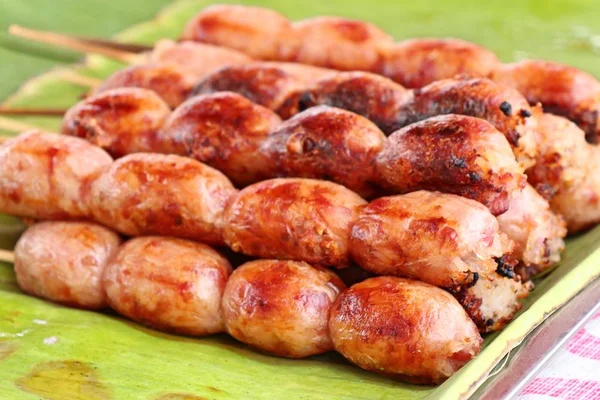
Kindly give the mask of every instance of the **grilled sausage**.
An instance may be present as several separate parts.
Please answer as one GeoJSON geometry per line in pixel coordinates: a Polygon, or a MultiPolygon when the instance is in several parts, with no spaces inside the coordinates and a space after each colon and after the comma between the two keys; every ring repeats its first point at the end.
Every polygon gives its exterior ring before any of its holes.
{"type": "Polygon", "coordinates": [[[312,266],[304,262],[269,260],[260,260],[247,263],[235,270],[226,286],[223,298],[223,315],[227,332],[235,338],[260,350],[283,357],[300,358],[318,354],[331,350],[333,346],[328,331],[328,319],[331,306],[338,295],[345,287],[341,280],[331,271],[318,266],[312,266]]]}
{"type": "Polygon", "coordinates": [[[453,78],[458,75],[464,75],[474,77],[488,77],[497,68],[500,63],[494,53],[476,44],[458,39],[419,38],[403,41],[384,48],[382,68],[379,72],[383,75],[408,88],[420,88],[438,80],[453,78]]]}
{"type": "Polygon", "coordinates": [[[251,185],[244,189],[229,203],[225,212],[224,237],[227,244],[235,251],[258,257],[294,260],[329,266],[344,267],[348,265],[349,237],[350,225],[356,214],[357,207],[366,203],[358,195],[339,185],[329,182],[296,178],[270,180],[251,185]]]}
{"type": "Polygon", "coordinates": [[[318,106],[305,111],[282,123],[266,140],[261,151],[271,159],[275,160],[277,173],[281,176],[300,177],[331,180],[343,185],[365,197],[372,196],[376,190],[372,181],[374,173],[374,159],[384,146],[385,136],[372,122],[356,114],[339,109],[325,106],[318,106]]]}
{"type": "Polygon", "coordinates": [[[501,86],[487,79],[476,78],[460,80],[450,79],[438,81],[414,91],[414,96],[407,106],[401,110],[398,116],[398,122],[401,127],[434,116],[449,114],[458,114],[471,116],[484,119],[491,123],[496,129],[504,134],[512,147],[518,160],[526,167],[531,165],[537,154],[537,148],[539,141],[536,129],[537,116],[541,113],[538,107],[531,108],[525,98],[512,88],[501,86]]]}
{"type": "Polygon", "coordinates": [[[587,141],[596,144],[600,133],[600,81],[593,76],[576,68],[549,61],[537,60],[524,60],[516,63],[499,65],[491,78],[500,84],[513,87],[523,94],[532,105],[541,103],[544,111],[566,117],[573,121],[585,131],[587,141]]]}
{"type": "Polygon", "coordinates": [[[230,263],[215,251],[206,245],[185,240],[161,237],[142,237],[129,240],[120,249],[115,257],[106,267],[102,280],[110,306],[119,313],[133,320],[159,330],[187,335],[200,336],[221,332],[224,328],[221,312],[221,302],[226,283],[232,270],[230,263]]]}
{"type": "Polygon", "coordinates": [[[391,133],[399,128],[397,115],[400,109],[407,104],[412,94],[401,86],[386,78],[375,74],[364,72],[340,72],[318,81],[309,89],[288,97],[287,104],[282,107],[289,115],[316,105],[326,105],[341,108],[362,115],[376,124],[386,135],[391,133]]]}
{"type": "Polygon", "coordinates": [[[0,212],[16,216],[38,219],[72,219],[85,218],[88,214],[88,208],[82,198],[88,190],[88,182],[111,165],[112,159],[106,152],[82,139],[37,131],[29,131],[5,142],[0,147],[0,212]]]}
{"type": "Polygon", "coordinates": [[[222,220],[223,210],[230,197],[236,194],[236,190],[226,177],[219,172],[197,161],[179,156],[142,153],[137,153],[119,159],[92,183],[88,201],[95,220],[124,234],[131,236],[151,235],[156,234],[192,239],[210,244],[222,245],[222,220]]]}
{"type": "Polygon", "coordinates": [[[366,280],[351,287],[337,298],[332,308],[329,323],[329,330],[335,349],[350,361],[364,369],[397,379],[414,383],[429,384],[440,384],[480,352],[483,341],[474,324],[454,298],[442,290],[422,282],[394,277],[379,277],[366,280]]]}
{"type": "Polygon", "coordinates": [[[186,99],[197,81],[194,77],[189,74],[181,67],[173,63],[166,64],[147,64],[133,65],[118,71],[109,77],[95,90],[95,94],[101,93],[108,90],[126,87],[134,87],[147,89],[156,92],[171,108],[175,108],[186,99]]]}
{"type": "Polygon", "coordinates": [[[157,132],[162,126],[170,113],[170,108],[155,92],[145,89],[130,87],[108,90],[87,98],[70,108],[65,115],[62,128],[62,133],[83,138],[95,145],[102,148],[114,157],[118,157],[137,152],[162,152],[164,145],[157,141],[157,132]]]}
{"type": "Polygon", "coordinates": [[[20,238],[15,248],[15,271],[18,284],[26,293],[73,307],[92,309],[103,308],[107,306],[105,295],[101,280],[102,274],[108,262],[117,252],[120,240],[117,234],[99,225],[81,222],[43,222],[31,226],[20,238]]]}
{"type": "Polygon", "coordinates": [[[493,273],[497,267],[496,260],[512,249],[512,245],[498,227],[498,223],[491,213],[481,204],[463,197],[435,192],[418,191],[404,195],[385,197],[373,201],[360,209],[352,227],[349,247],[351,256],[361,267],[378,275],[394,275],[414,278],[439,287],[451,288],[472,283],[476,275],[485,275],[493,273]]]}
{"type": "Polygon", "coordinates": [[[382,152],[377,156],[375,164],[379,184],[393,194],[410,192],[423,189],[457,194],[478,201],[486,206],[495,216],[504,212],[508,209],[510,197],[525,186],[526,180],[523,170],[516,161],[510,146],[503,135],[489,123],[481,119],[451,114],[432,118],[410,125],[392,134],[389,138],[382,152]]]}
{"type": "Polygon", "coordinates": [[[169,152],[187,155],[218,169],[231,179],[237,185],[242,186],[275,176],[273,159],[259,151],[266,139],[281,121],[277,115],[264,107],[260,106],[237,94],[228,91],[214,94],[192,97],[174,111],[158,135],[162,143],[168,143],[169,152]]]}

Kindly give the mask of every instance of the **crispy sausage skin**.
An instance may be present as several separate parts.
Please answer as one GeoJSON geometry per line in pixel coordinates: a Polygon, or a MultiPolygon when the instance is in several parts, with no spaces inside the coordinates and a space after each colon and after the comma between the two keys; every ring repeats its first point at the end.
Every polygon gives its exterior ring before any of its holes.
{"type": "Polygon", "coordinates": [[[238,93],[252,101],[271,110],[276,111],[280,108],[288,97],[305,86],[301,81],[277,66],[260,63],[254,63],[243,65],[237,65],[223,68],[208,76],[197,85],[192,92],[193,95],[207,94],[224,91],[229,91],[238,93]]]}
{"type": "Polygon", "coordinates": [[[304,262],[271,260],[259,260],[244,264],[234,271],[226,286],[222,304],[224,321],[227,332],[238,340],[265,352],[283,357],[294,358],[301,358],[326,352],[333,348],[328,329],[328,321],[330,309],[337,296],[346,288],[341,279],[331,271],[318,266],[312,266],[304,262]]]}
{"type": "Polygon", "coordinates": [[[182,39],[202,42],[233,49],[243,52],[254,58],[263,60],[291,61],[297,50],[298,43],[297,36],[287,18],[276,12],[265,8],[234,5],[214,5],[205,8],[187,23],[184,29],[182,39]]]}
{"type": "Polygon", "coordinates": [[[598,143],[598,137],[600,133],[600,83],[597,78],[576,68],[553,62],[540,60],[524,60],[516,63],[499,65],[492,77],[498,83],[515,88],[524,95],[531,104],[541,103],[544,111],[566,117],[573,121],[585,131],[587,141],[591,143],[598,143]]]}
{"type": "Polygon", "coordinates": [[[485,120],[477,118],[451,114],[427,119],[401,129],[390,136],[382,152],[377,156],[375,165],[379,184],[392,193],[405,193],[423,189],[457,194],[478,201],[488,207],[493,214],[497,215],[507,211],[511,194],[522,190],[526,183],[526,177],[516,161],[510,146],[504,136],[485,120]]]}
{"type": "Polygon", "coordinates": [[[483,341],[476,327],[459,304],[451,295],[440,289],[422,282],[394,277],[375,277],[354,285],[340,295],[333,305],[329,322],[329,330],[335,349],[351,362],[364,369],[397,379],[419,384],[439,384],[449,377],[480,352],[483,341]]]}
{"type": "Polygon", "coordinates": [[[397,117],[399,111],[409,100],[412,94],[401,86],[386,78],[375,74],[364,72],[343,72],[333,74],[317,82],[308,90],[299,92],[294,96],[288,96],[287,104],[282,108],[289,110],[301,110],[317,105],[327,105],[351,111],[367,118],[373,122],[385,133],[389,134],[399,128],[397,117]]]}
{"type": "Polygon", "coordinates": [[[161,152],[161,143],[157,143],[157,131],[161,128],[171,111],[167,104],[153,91],[145,89],[131,87],[108,90],[87,98],[70,108],[65,115],[62,128],[62,133],[83,138],[95,145],[104,149],[114,157],[119,157],[136,152],[161,152]]]}
{"type": "Polygon", "coordinates": [[[356,215],[357,207],[366,203],[361,197],[342,186],[329,182],[297,178],[283,178],[265,181],[246,187],[227,206],[224,219],[224,237],[227,244],[235,251],[258,257],[295,260],[328,266],[344,267],[348,265],[348,248],[350,224],[356,215]]]}
{"type": "Polygon", "coordinates": [[[326,106],[318,106],[307,110],[282,123],[266,140],[261,151],[271,159],[276,161],[276,172],[282,176],[290,176],[330,180],[343,185],[365,197],[373,195],[376,190],[373,186],[374,164],[375,157],[383,148],[386,139],[383,133],[371,122],[365,118],[351,112],[326,106]]]}
{"type": "Polygon", "coordinates": [[[518,270],[525,281],[531,275],[541,272],[554,265],[560,260],[560,254],[564,249],[564,238],[567,232],[564,219],[551,211],[549,203],[528,183],[524,190],[513,193],[510,201],[508,211],[497,217],[500,229],[516,244],[512,256],[517,259],[521,264],[518,270]]]}
{"type": "Polygon", "coordinates": [[[197,161],[180,156],[143,153],[136,153],[119,159],[104,173],[97,178],[92,184],[88,200],[95,220],[124,234],[131,236],[151,235],[156,234],[186,238],[216,245],[222,244],[222,216],[225,205],[237,192],[228,179],[218,171],[197,161]]]}
{"type": "Polygon", "coordinates": [[[122,246],[115,257],[106,267],[102,279],[108,301],[111,307],[120,314],[145,325],[164,331],[195,336],[203,336],[224,331],[221,309],[221,302],[225,286],[232,270],[228,261],[212,248],[203,244],[180,239],[150,236],[131,239],[122,246]]]}
{"type": "Polygon", "coordinates": [[[281,122],[280,118],[273,112],[235,93],[222,92],[208,95],[196,96],[189,99],[174,111],[158,135],[161,143],[171,143],[166,146],[172,153],[190,156],[215,168],[222,172],[232,180],[235,185],[242,186],[275,176],[273,159],[259,151],[269,135],[281,122]]]}
{"type": "Polygon", "coordinates": [[[89,180],[110,166],[113,160],[105,151],[79,138],[47,133],[35,130],[23,133],[18,136],[3,143],[0,147],[0,212],[21,217],[40,219],[72,219],[85,218],[88,214],[88,209],[82,198],[87,192],[89,180]]]}
{"type": "Polygon", "coordinates": [[[568,233],[574,233],[586,229],[600,222],[600,176],[597,172],[600,167],[600,155],[596,146],[588,144],[585,139],[585,133],[577,125],[565,118],[549,114],[543,114],[539,121],[539,129],[542,140],[540,142],[540,151],[536,165],[527,171],[528,178],[533,186],[540,192],[547,192],[550,187],[550,204],[553,211],[563,216],[567,223],[568,233]]]}
{"type": "Polygon", "coordinates": [[[175,64],[149,64],[133,65],[118,71],[109,77],[95,90],[95,94],[101,93],[108,90],[126,87],[134,87],[147,89],[156,92],[171,108],[175,108],[186,99],[197,81],[192,75],[186,74],[183,68],[175,64]]]}
{"type": "Polygon", "coordinates": [[[498,227],[498,223],[491,213],[480,203],[459,196],[437,192],[417,191],[409,194],[380,198],[360,208],[352,226],[349,248],[352,259],[365,269],[379,275],[394,275],[414,278],[439,287],[450,288],[471,283],[475,278],[474,274],[484,275],[493,273],[497,269],[496,259],[512,249],[512,245],[498,227]]]}
{"type": "Polygon", "coordinates": [[[107,263],[116,253],[120,244],[120,239],[117,234],[99,225],[81,222],[43,222],[31,226],[20,238],[15,248],[15,271],[18,284],[26,293],[73,307],[92,309],[103,308],[107,306],[105,294],[101,281],[101,277],[107,263]]]}
{"type": "Polygon", "coordinates": [[[497,273],[487,276],[480,276],[478,280],[472,285],[461,287],[459,291],[453,293],[455,297],[464,308],[469,316],[476,325],[481,333],[485,333],[497,331],[502,329],[512,320],[514,316],[522,307],[521,300],[529,296],[529,292],[533,289],[533,285],[531,281],[523,283],[518,275],[511,277],[502,276],[497,273]]]}
{"type": "Polygon", "coordinates": [[[457,75],[467,75],[473,77],[488,77],[501,64],[493,52],[473,43],[458,39],[447,39],[421,38],[407,40],[385,47],[382,51],[383,57],[382,68],[379,72],[383,75],[408,88],[420,88],[438,80],[453,78],[457,75]]]}
{"type": "Polygon", "coordinates": [[[525,167],[531,165],[537,153],[537,148],[539,140],[536,129],[537,116],[541,113],[538,107],[530,107],[526,99],[513,88],[501,86],[488,79],[478,78],[474,79],[450,79],[437,81],[413,92],[414,96],[405,108],[401,109],[398,116],[398,122],[401,127],[430,117],[446,114],[458,114],[471,116],[487,120],[506,136],[514,151],[517,158],[525,167]]]}
{"type": "Polygon", "coordinates": [[[365,70],[369,71],[376,70],[381,63],[381,56],[378,48],[382,43],[390,44],[394,41],[391,36],[372,24],[360,21],[336,17],[324,16],[306,19],[292,24],[292,28],[299,39],[299,46],[295,54],[294,61],[302,63],[341,70],[365,70]]]}
{"type": "Polygon", "coordinates": [[[243,64],[251,62],[251,58],[240,52],[222,47],[190,41],[175,42],[171,40],[164,39],[157,42],[149,56],[148,61],[155,64],[175,64],[183,70],[187,76],[193,77],[197,81],[203,79],[210,74],[217,70],[226,66],[243,64]]]}

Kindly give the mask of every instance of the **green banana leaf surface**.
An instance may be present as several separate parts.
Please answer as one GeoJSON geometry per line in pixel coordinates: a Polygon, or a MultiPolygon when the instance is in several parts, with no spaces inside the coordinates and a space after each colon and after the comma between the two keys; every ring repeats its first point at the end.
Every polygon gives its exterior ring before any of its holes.
{"type": "MultiPolygon", "coordinates": [[[[70,309],[24,295],[18,288],[11,265],[0,263],[0,399],[9,399],[397,399],[430,398],[451,399],[468,397],[502,359],[536,326],[600,274],[600,227],[568,240],[562,263],[550,273],[536,280],[536,288],[515,320],[501,332],[486,336],[483,352],[448,381],[438,387],[418,386],[395,382],[358,369],[334,353],[302,360],[287,360],[257,353],[224,335],[198,339],[168,335],[144,328],[109,312],[101,313],[70,309]]],[[[364,19],[375,23],[398,38],[452,36],[477,42],[495,51],[502,60],[507,62],[525,58],[542,58],[568,63],[600,76],[600,3],[594,0],[552,1],[531,0],[518,2],[457,0],[387,1],[332,0],[325,2],[255,0],[243,3],[274,8],[293,19],[325,14],[364,19]]],[[[67,107],[75,103],[88,89],[63,79],[65,71],[76,71],[80,74],[101,79],[124,65],[98,56],[90,56],[81,62],[75,53],[32,44],[9,37],[4,33],[10,23],[92,36],[105,36],[118,31],[119,40],[150,44],[163,37],[177,38],[188,18],[212,2],[193,0],[169,3],[164,0],[123,0],[118,2],[102,0],[0,1],[0,98],[8,97],[4,105],[24,107],[67,107]],[[28,78],[50,69],[48,73],[36,78],[28,78]]],[[[23,228],[22,223],[12,217],[0,216],[0,247],[11,249],[23,228]]],[[[60,118],[40,117],[21,117],[18,122],[55,131],[60,127],[60,118]]]]}

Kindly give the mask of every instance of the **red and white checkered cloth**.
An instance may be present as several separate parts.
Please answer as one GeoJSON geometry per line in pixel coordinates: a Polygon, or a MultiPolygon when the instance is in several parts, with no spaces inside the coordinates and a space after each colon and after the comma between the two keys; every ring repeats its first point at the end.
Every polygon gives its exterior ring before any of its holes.
{"type": "Polygon", "coordinates": [[[585,400],[600,400],[600,311],[592,319],[571,338],[563,348],[559,350],[543,368],[527,385],[515,399],[522,400],[548,400],[552,399],[585,400]]]}

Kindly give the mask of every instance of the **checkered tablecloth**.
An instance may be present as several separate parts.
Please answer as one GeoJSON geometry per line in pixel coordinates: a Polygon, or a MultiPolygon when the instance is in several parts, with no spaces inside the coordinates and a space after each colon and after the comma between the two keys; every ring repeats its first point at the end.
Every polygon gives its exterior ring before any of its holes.
{"type": "Polygon", "coordinates": [[[571,338],[563,348],[559,350],[543,368],[526,386],[515,399],[519,400],[566,399],[581,400],[600,400],[600,311],[592,319],[571,338]]]}

